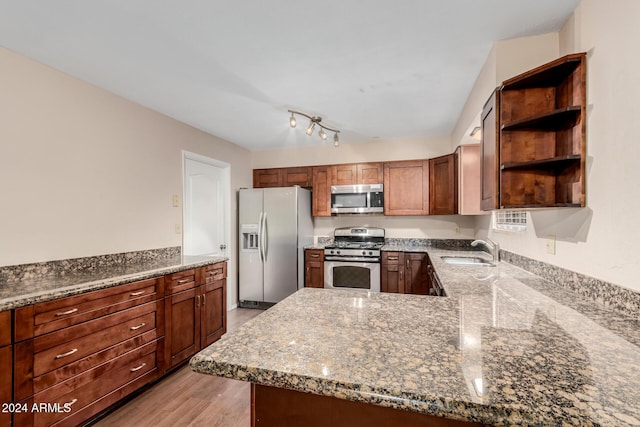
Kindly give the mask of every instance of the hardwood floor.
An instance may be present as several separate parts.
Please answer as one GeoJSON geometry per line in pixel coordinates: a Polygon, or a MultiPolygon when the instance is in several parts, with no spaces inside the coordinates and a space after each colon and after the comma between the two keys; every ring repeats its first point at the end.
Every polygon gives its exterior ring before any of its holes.
{"type": "MultiPolygon", "coordinates": [[[[113,412],[92,425],[98,427],[143,426],[164,427],[201,426],[250,427],[250,383],[195,373],[186,365],[179,369],[113,412]]],[[[263,310],[238,308],[228,312],[227,331],[231,332],[243,323],[260,314],[263,310]]]]}

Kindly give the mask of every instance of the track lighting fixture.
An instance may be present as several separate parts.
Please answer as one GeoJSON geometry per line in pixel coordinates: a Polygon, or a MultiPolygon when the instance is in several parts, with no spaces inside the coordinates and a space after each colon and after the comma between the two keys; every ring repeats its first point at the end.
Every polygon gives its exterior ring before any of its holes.
{"type": "Polygon", "coordinates": [[[290,118],[289,123],[292,128],[295,128],[297,123],[295,115],[299,115],[305,117],[309,119],[309,124],[305,131],[305,133],[309,136],[313,134],[316,124],[320,129],[318,134],[322,140],[326,140],[329,137],[325,131],[326,130],[334,133],[333,142],[334,140],[334,147],[339,147],[339,138],[338,133],[340,133],[340,130],[334,129],[324,125],[321,122],[323,118],[316,116],[310,116],[304,113],[298,112],[299,111],[288,110],[291,114],[290,118]]]}

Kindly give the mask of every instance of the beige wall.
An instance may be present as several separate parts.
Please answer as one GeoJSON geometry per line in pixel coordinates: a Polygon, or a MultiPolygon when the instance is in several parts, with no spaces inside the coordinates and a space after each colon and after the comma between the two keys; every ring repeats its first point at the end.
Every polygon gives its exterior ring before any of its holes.
{"type": "Polygon", "coordinates": [[[469,130],[476,126],[480,126],[480,113],[485,103],[495,88],[505,80],[558,57],[558,33],[553,33],[500,41],[494,44],[479,74],[454,128],[451,137],[452,149],[462,142],[469,130]]]}
{"type": "Polygon", "coordinates": [[[290,148],[255,152],[253,158],[253,168],[265,168],[314,165],[384,161],[429,158],[453,152],[450,147],[450,140],[449,136],[427,138],[425,139],[385,140],[354,144],[342,144],[338,149],[327,143],[323,143],[319,138],[311,137],[317,139],[317,146],[298,148],[290,148]]]}
{"type": "MultiPolygon", "coordinates": [[[[172,207],[172,194],[182,195],[182,149],[231,164],[232,230],[236,229],[235,189],[251,186],[250,152],[241,148],[55,70],[0,48],[0,183],[1,205],[0,266],[166,247],[182,245],[182,236],[175,233],[175,224],[181,224],[181,207],[172,207]]],[[[229,266],[229,301],[236,301],[235,260],[229,266]]],[[[233,231],[229,254],[234,258],[236,233],[233,231]]]]}
{"type": "MultiPolygon", "coordinates": [[[[640,169],[638,165],[640,146],[637,142],[637,122],[640,115],[640,83],[636,74],[640,66],[640,57],[636,54],[640,31],[637,21],[640,16],[640,2],[633,0],[621,0],[613,2],[604,2],[597,0],[583,0],[560,33],[560,55],[573,52],[587,51],[587,170],[586,185],[587,208],[544,211],[532,211],[529,216],[533,223],[531,229],[524,234],[490,232],[506,249],[629,288],[640,291],[640,259],[637,240],[640,235],[640,223],[637,219],[640,208],[640,169]],[[545,243],[548,235],[557,235],[556,255],[546,254],[545,243]]],[[[478,235],[487,234],[488,220],[480,217],[478,221],[478,235]]]]}

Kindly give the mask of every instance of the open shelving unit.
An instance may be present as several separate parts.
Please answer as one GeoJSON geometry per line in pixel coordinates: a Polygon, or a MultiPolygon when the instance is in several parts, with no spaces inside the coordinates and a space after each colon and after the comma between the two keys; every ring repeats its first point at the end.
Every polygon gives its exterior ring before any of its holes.
{"type": "Polygon", "coordinates": [[[585,142],[586,120],[586,54],[580,53],[566,56],[504,81],[500,89],[499,125],[499,167],[500,208],[563,207],[568,206],[585,207],[585,142]]]}

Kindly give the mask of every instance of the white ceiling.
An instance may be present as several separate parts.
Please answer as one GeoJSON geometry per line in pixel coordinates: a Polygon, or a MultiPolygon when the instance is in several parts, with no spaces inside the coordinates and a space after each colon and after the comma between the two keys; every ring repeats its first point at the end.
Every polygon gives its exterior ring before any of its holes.
{"type": "Polygon", "coordinates": [[[493,43],[499,40],[558,31],[580,0],[320,0],[179,0],[0,0],[0,45],[41,62],[251,150],[320,144],[318,135],[307,137],[302,120],[296,129],[289,128],[287,108],[321,116],[325,124],[342,130],[340,137],[342,144],[374,139],[415,138],[450,134],[493,43]]]}

